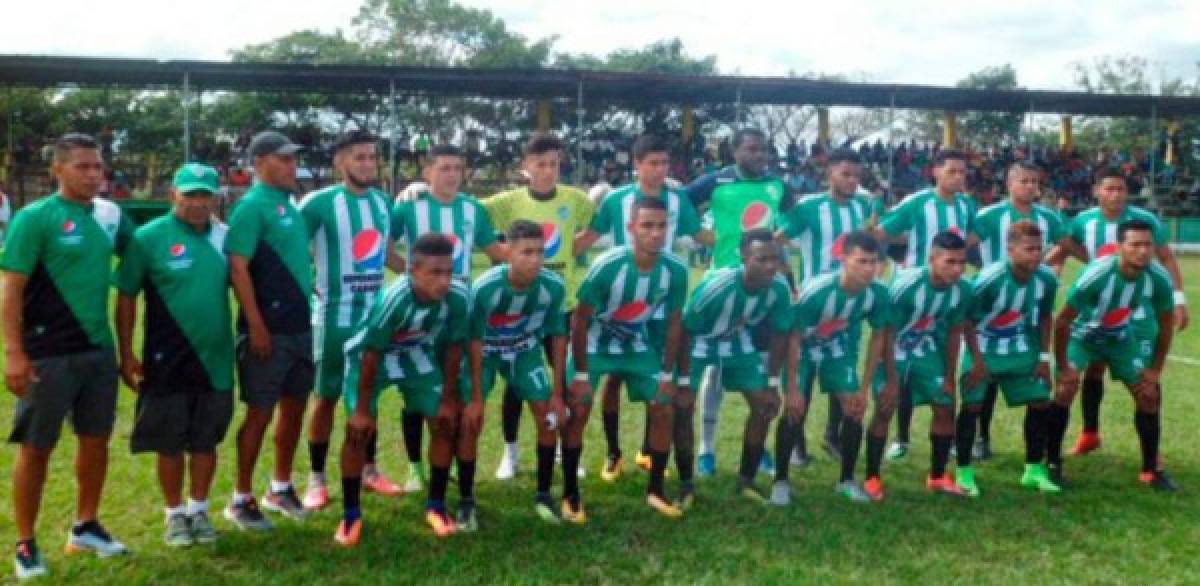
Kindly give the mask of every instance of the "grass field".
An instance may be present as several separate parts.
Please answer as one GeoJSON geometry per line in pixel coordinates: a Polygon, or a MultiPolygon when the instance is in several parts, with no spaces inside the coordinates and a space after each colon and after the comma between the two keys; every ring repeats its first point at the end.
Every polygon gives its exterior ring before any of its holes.
{"type": "MultiPolygon", "coordinates": [[[[670,521],[649,513],[642,501],[645,475],[631,472],[615,486],[602,483],[598,473],[604,450],[598,415],[592,418],[584,460],[590,473],[582,485],[592,520],[586,527],[542,525],[532,514],[533,426],[527,415],[522,428],[522,474],[510,484],[491,478],[501,451],[498,398],[491,400],[481,453],[478,489],[481,533],[434,539],[421,522],[423,494],[391,499],[364,495],[366,526],[363,545],[351,552],[333,547],[330,540],[340,512],[337,505],[301,524],[280,519],[274,533],[239,534],[218,518],[222,536],[217,544],[172,551],[162,544],[163,516],[152,456],[132,457],[127,449],[135,397],[123,390],[101,518],[110,530],[134,550],[131,556],[113,560],[65,556],[61,549],[74,511],[73,439],[66,433],[54,458],[38,532],[54,583],[418,583],[933,583],[964,584],[1132,583],[1141,584],[1197,583],[1200,570],[1195,548],[1200,539],[1199,401],[1191,384],[1200,374],[1200,325],[1176,338],[1165,376],[1164,454],[1183,491],[1172,496],[1153,493],[1135,483],[1139,460],[1128,393],[1111,383],[1103,411],[1104,449],[1083,459],[1066,461],[1072,490],[1056,497],[1024,492],[1017,485],[1022,459],[1020,411],[999,408],[993,433],[996,458],[978,467],[984,496],[973,502],[927,495],[922,482],[928,467],[928,442],[917,440],[908,460],[885,466],[889,500],[866,506],[849,503],[832,493],[837,468],[827,457],[793,474],[795,502],[785,510],[755,506],[732,496],[745,407],[740,398],[730,396],[723,414],[717,478],[700,482],[697,507],[682,520],[670,521]]],[[[405,472],[399,425],[400,398],[390,393],[382,404],[380,453],[384,468],[397,479],[405,472]]],[[[230,498],[234,459],[232,432],[223,447],[212,507],[218,512],[230,498]]],[[[640,442],[642,407],[623,409],[623,448],[632,455],[640,442]]],[[[10,482],[0,482],[0,544],[13,544],[10,482]]],[[[810,415],[809,443],[814,445],[824,421],[825,401],[821,398],[810,415]]],[[[268,441],[255,483],[260,492],[266,486],[273,452],[268,441]]],[[[1191,271],[1200,268],[1200,260],[1184,259],[1191,299],[1200,299],[1200,287],[1191,271]]],[[[307,474],[307,455],[301,445],[294,475],[301,491],[307,474]]],[[[10,472],[16,449],[0,448],[0,471],[10,472]]],[[[929,415],[918,410],[913,439],[924,437],[929,415]]],[[[0,392],[0,411],[11,414],[15,399],[0,392]]],[[[1068,448],[1080,428],[1076,408],[1067,440],[1068,448]]],[[[12,580],[11,562],[0,562],[0,580],[12,580]]]]}

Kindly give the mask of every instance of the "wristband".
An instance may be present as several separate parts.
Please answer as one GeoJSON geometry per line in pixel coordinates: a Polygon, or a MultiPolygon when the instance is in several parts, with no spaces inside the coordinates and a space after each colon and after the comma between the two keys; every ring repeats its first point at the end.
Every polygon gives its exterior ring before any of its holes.
{"type": "Polygon", "coordinates": [[[780,376],[772,376],[768,378],[768,387],[777,388],[780,384],[780,376]]]}
{"type": "Polygon", "coordinates": [[[677,386],[690,386],[691,382],[689,376],[682,376],[677,378],[677,386]]]}
{"type": "Polygon", "coordinates": [[[669,382],[673,379],[670,373],[664,371],[657,374],[657,378],[658,382],[662,383],[663,382],[669,382]]]}
{"type": "Polygon", "coordinates": [[[575,382],[589,382],[589,377],[587,373],[575,373],[573,380],[575,382]]]}
{"type": "Polygon", "coordinates": [[[1180,290],[1174,292],[1174,302],[1176,306],[1182,306],[1186,305],[1186,296],[1184,291],[1180,290]]]}
{"type": "Polygon", "coordinates": [[[1039,361],[1046,363],[1053,363],[1053,357],[1051,353],[1047,352],[1041,352],[1039,355],[1039,361]]]}

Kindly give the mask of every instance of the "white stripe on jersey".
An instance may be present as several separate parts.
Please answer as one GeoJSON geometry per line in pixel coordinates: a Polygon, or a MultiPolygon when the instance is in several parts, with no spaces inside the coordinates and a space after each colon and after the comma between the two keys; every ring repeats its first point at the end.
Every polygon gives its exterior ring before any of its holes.
{"type": "MultiPolygon", "coordinates": [[[[337,225],[339,265],[340,273],[337,277],[340,284],[345,287],[347,275],[354,273],[353,244],[355,234],[353,230],[349,205],[346,194],[342,192],[334,197],[333,202],[334,217],[337,225]]],[[[352,323],[352,305],[344,300],[336,300],[337,306],[336,326],[341,327],[351,327],[352,323]]],[[[328,276],[328,263],[318,266],[319,279],[326,284],[328,276]],[[325,278],[320,278],[323,272],[325,278]]],[[[326,294],[323,298],[326,304],[331,301],[326,290],[326,294]]],[[[364,218],[364,222],[369,218],[369,214],[364,218]]]]}
{"type": "Polygon", "coordinates": [[[212,219],[210,232],[207,237],[208,242],[211,244],[217,254],[222,258],[226,257],[224,246],[225,239],[228,233],[228,226],[221,222],[212,219]]]}

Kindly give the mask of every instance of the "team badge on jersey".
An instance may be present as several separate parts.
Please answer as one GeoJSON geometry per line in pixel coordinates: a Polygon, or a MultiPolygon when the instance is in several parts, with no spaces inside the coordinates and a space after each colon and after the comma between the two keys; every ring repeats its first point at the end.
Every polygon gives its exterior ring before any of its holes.
{"type": "Polygon", "coordinates": [[[82,236],[78,224],[72,220],[68,219],[62,225],[62,234],[59,239],[61,243],[68,245],[78,245],[82,240],[82,236]]]}
{"type": "Polygon", "coordinates": [[[288,211],[286,206],[281,204],[277,206],[277,211],[279,218],[279,222],[281,226],[291,226],[293,222],[292,218],[289,216],[288,211]]]}
{"type": "Polygon", "coordinates": [[[372,229],[366,229],[355,235],[352,244],[352,254],[355,272],[375,272],[382,271],[384,265],[385,249],[383,236],[379,231],[372,229]]]}
{"type": "Polygon", "coordinates": [[[170,258],[166,263],[168,267],[173,270],[183,270],[191,267],[193,261],[190,257],[188,249],[186,245],[182,243],[177,243],[170,246],[168,252],[170,258]]]}
{"type": "Polygon", "coordinates": [[[546,222],[541,224],[544,240],[544,257],[551,258],[557,256],[562,246],[563,239],[561,231],[556,224],[550,222],[546,222]]]}

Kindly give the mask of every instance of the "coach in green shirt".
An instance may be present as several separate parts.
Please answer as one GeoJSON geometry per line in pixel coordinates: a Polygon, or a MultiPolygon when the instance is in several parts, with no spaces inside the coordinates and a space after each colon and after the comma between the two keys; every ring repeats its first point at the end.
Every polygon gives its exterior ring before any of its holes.
{"type": "Polygon", "coordinates": [[[233,410],[233,336],[228,298],[229,272],[223,249],[228,227],[212,219],[212,206],[218,186],[217,171],[206,165],[186,164],[174,174],[173,211],[145,225],[136,232],[118,270],[116,285],[119,293],[116,318],[121,374],[127,385],[139,394],[131,443],[134,453],[150,451],[158,454],[157,471],[166,502],[166,543],[172,547],[215,541],[216,534],[209,522],[207,500],[216,465],[215,449],[225,435],[233,410]],[[146,295],[142,362],[132,352],[138,293],[146,295]],[[191,488],[186,508],[182,498],[186,451],[190,457],[191,488]]]}

